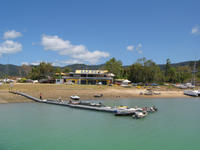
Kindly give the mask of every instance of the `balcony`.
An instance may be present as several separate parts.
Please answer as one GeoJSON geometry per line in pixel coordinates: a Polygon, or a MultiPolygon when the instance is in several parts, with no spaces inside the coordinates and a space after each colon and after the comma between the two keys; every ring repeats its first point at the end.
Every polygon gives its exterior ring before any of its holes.
{"type": "Polygon", "coordinates": [[[112,80],[112,77],[72,77],[64,76],[61,78],[66,79],[85,79],[98,80],[112,80]]]}

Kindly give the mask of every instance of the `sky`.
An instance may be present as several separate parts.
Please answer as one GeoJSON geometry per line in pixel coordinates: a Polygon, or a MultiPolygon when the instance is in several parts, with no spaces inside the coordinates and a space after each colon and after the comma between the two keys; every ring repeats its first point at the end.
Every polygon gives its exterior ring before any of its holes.
{"type": "Polygon", "coordinates": [[[122,61],[123,65],[131,65],[138,59],[144,57],[151,59],[158,64],[164,64],[168,58],[174,63],[196,59],[200,59],[200,0],[31,0],[19,0],[15,1],[11,0],[0,0],[0,64],[16,64],[14,65],[31,64],[36,65],[42,61],[51,63],[56,66],[63,66],[76,63],[93,64],[91,65],[104,63],[113,57],[122,61]]]}

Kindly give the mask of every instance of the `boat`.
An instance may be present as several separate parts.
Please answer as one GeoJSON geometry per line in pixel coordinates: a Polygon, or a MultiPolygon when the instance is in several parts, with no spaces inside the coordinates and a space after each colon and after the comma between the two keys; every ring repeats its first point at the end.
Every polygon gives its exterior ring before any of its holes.
{"type": "Polygon", "coordinates": [[[148,90],[143,94],[146,95],[153,95],[153,92],[149,90],[148,90]]]}
{"type": "MultiPolygon", "coordinates": [[[[185,90],[184,92],[184,96],[185,95],[196,97],[200,96],[200,90],[185,90]]],[[[195,73],[197,72],[196,69],[196,60],[194,63],[194,68],[192,72],[193,72],[193,81],[194,85],[187,83],[187,85],[193,88],[195,88],[195,73]]]]}
{"type": "Polygon", "coordinates": [[[185,90],[184,92],[184,96],[185,95],[196,97],[200,96],[200,90],[185,90]]]}
{"type": "Polygon", "coordinates": [[[75,95],[69,97],[73,100],[79,100],[81,98],[79,96],[75,95]]]}
{"type": "Polygon", "coordinates": [[[148,113],[152,113],[158,111],[158,110],[159,109],[154,106],[153,106],[149,108],[146,108],[146,110],[148,113]]]}
{"type": "Polygon", "coordinates": [[[136,111],[136,109],[134,108],[129,108],[127,109],[117,109],[115,113],[115,116],[126,116],[133,115],[136,111]]]}
{"type": "Polygon", "coordinates": [[[137,111],[131,116],[136,119],[145,118],[143,117],[147,116],[147,112],[146,112],[137,111]]]}
{"type": "Polygon", "coordinates": [[[128,109],[128,106],[124,106],[123,105],[119,106],[115,109],[120,110],[128,109]]]}
{"type": "Polygon", "coordinates": [[[79,105],[83,105],[97,107],[103,107],[104,106],[101,102],[97,103],[85,101],[80,101],[79,105]]]}
{"type": "Polygon", "coordinates": [[[72,101],[70,100],[68,104],[79,105],[80,103],[80,101],[72,101]]]}
{"type": "Polygon", "coordinates": [[[130,108],[122,106],[121,107],[117,107],[119,108],[115,111],[115,116],[127,116],[132,115],[136,112],[141,112],[146,113],[146,110],[145,109],[136,107],[137,108],[130,108]]]}
{"type": "Polygon", "coordinates": [[[97,107],[105,107],[101,102],[97,103],[86,101],[71,101],[70,99],[69,104],[78,105],[90,106],[97,107]]]}
{"type": "Polygon", "coordinates": [[[99,97],[103,97],[103,94],[95,94],[94,97],[98,98],[99,97]]]}

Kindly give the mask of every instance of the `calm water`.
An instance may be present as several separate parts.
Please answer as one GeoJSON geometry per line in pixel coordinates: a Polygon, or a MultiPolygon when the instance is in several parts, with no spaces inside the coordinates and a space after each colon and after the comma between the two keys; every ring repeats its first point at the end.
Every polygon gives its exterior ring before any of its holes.
{"type": "Polygon", "coordinates": [[[147,116],[147,118],[140,120],[135,120],[130,117],[115,117],[114,114],[75,109],[59,106],[44,104],[32,103],[10,104],[0,104],[0,150],[62,150],[66,149],[71,150],[119,150],[132,149],[165,150],[196,150],[200,149],[200,98],[189,98],[187,99],[152,99],[118,100],[114,100],[102,101],[108,105],[117,105],[124,104],[130,106],[147,106],[155,105],[159,108],[159,112],[147,116]]]}

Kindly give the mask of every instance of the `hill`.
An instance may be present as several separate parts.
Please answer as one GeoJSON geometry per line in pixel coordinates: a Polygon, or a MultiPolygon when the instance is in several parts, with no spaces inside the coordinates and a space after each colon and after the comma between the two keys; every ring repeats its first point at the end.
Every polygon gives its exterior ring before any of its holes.
{"type": "MultiPolygon", "coordinates": [[[[8,73],[8,76],[16,76],[21,77],[26,76],[29,71],[30,71],[33,66],[28,66],[22,65],[24,66],[11,65],[13,64],[4,65],[0,64],[0,78],[4,78],[8,73]]],[[[66,67],[70,68],[71,71],[75,71],[77,69],[94,70],[102,69],[105,65],[106,64],[94,65],[78,64],[74,64],[72,65],[68,65],[64,67],[58,67],[62,69],[66,67]]],[[[177,68],[175,67],[184,66],[190,66],[192,67],[194,63],[194,61],[184,61],[186,62],[175,63],[171,64],[171,66],[177,68]]],[[[158,65],[163,71],[165,68],[165,64],[160,64],[158,65]]],[[[197,63],[197,66],[200,66],[200,59],[197,63]]],[[[127,67],[129,66],[125,66],[123,67],[127,67]]]]}

